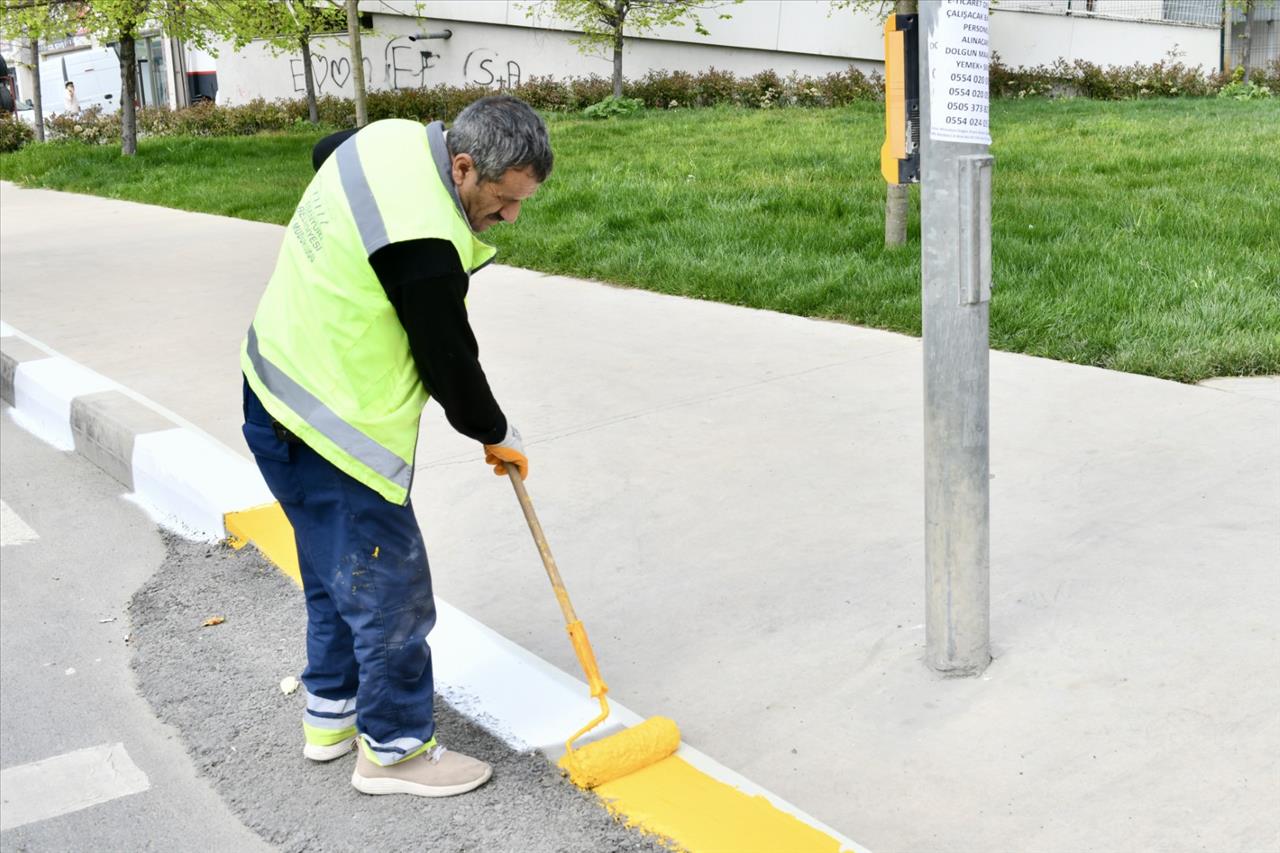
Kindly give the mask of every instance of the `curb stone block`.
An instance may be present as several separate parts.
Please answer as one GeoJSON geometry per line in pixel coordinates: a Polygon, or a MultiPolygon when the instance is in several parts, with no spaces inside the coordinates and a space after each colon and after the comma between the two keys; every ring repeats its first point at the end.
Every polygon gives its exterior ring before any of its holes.
{"type": "Polygon", "coordinates": [[[14,382],[16,371],[19,364],[36,360],[50,358],[49,354],[17,336],[6,336],[0,339],[0,399],[11,405],[15,405],[14,382]]]}
{"type": "Polygon", "coordinates": [[[177,426],[167,418],[119,391],[109,390],[76,397],[71,403],[70,420],[76,451],[131,490],[135,488],[132,463],[135,438],[142,434],[173,428],[177,426]]]}

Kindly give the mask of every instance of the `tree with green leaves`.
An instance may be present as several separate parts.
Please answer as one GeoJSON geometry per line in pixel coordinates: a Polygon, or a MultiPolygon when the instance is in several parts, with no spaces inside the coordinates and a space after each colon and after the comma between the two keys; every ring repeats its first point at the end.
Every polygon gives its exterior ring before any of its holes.
{"type": "Polygon", "coordinates": [[[67,18],[67,5],[23,3],[6,0],[0,19],[0,36],[25,45],[29,54],[32,71],[32,88],[31,95],[34,117],[34,131],[36,140],[44,142],[45,134],[40,67],[40,41],[64,37],[76,26],[67,18]]]}
{"type": "Polygon", "coordinates": [[[297,50],[301,54],[309,119],[314,124],[319,122],[315,76],[312,63],[311,42],[318,35],[345,32],[347,27],[346,10],[341,0],[221,0],[219,7],[235,49],[239,50],[252,41],[260,40],[273,56],[297,50]]]}
{"type": "MultiPolygon", "coordinates": [[[[4,18],[14,15],[38,17],[42,14],[72,22],[76,32],[85,33],[102,43],[115,45],[118,56],[122,80],[121,125],[121,149],[124,156],[134,156],[137,146],[137,118],[136,107],[138,96],[136,41],[140,34],[153,27],[163,28],[166,34],[212,52],[214,40],[233,37],[232,20],[227,13],[227,4],[221,0],[4,0],[4,18]]],[[[257,0],[266,4],[272,0],[257,0]]]]}
{"type": "MultiPolygon", "coordinates": [[[[544,5],[549,6],[554,15],[569,22],[582,31],[582,35],[573,41],[583,53],[612,48],[613,65],[612,78],[614,98],[622,98],[624,37],[628,34],[634,36],[665,26],[692,24],[695,31],[703,36],[710,34],[702,23],[700,13],[726,5],[739,3],[743,0],[725,0],[721,2],[703,2],[699,0],[552,0],[548,3],[530,7],[528,15],[535,18],[544,5]]],[[[724,20],[731,16],[722,13],[718,16],[724,20]]]]}

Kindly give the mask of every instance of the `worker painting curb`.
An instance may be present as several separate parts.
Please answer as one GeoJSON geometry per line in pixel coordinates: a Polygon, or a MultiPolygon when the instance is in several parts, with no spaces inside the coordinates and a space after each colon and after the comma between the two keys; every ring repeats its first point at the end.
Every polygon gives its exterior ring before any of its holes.
{"type": "MultiPolygon", "coordinates": [[[[228,540],[237,548],[250,543],[297,584],[299,580],[292,530],[252,463],[169,411],[62,356],[4,323],[0,323],[0,350],[3,382],[0,391],[16,422],[60,449],[77,451],[123,484],[158,523],[188,538],[206,541],[228,540]]],[[[670,839],[680,850],[741,853],[864,852],[862,848],[783,800],[683,743],[673,757],[596,789],[604,805],[628,825],[670,839]]],[[[553,763],[564,753],[564,738],[596,710],[585,684],[437,598],[438,621],[431,635],[437,690],[455,707],[518,750],[538,749],[553,763]]],[[[610,724],[598,734],[603,737],[641,722],[643,717],[615,702],[610,724]]]]}
{"type": "MultiPolygon", "coordinates": [[[[684,743],[674,755],[647,768],[594,789],[609,809],[631,826],[671,839],[681,848],[694,853],[720,851],[736,853],[810,853],[865,852],[864,848],[684,743]]],[[[564,738],[597,710],[585,684],[436,597],[437,622],[431,636],[437,690],[455,707],[518,750],[537,749],[555,763],[564,752],[564,738]]],[[[276,503],[229,515],[226,523],[236,545],[252,544],[298,584],[297,557],[287,520],[276,503]]],[[[597,735],[602,738],[643,722],[644,717],[614,701],[609,724],[597,735]]]]}

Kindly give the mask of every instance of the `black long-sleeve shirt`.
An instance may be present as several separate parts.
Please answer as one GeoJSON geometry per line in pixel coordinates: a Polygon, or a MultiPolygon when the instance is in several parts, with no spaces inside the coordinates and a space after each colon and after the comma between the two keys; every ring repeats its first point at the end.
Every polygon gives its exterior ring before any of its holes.
{"type": "MultiPolygon", "coordinates": [[[[458,432],[486,444],[500,443],[506,435],[507,421],[494,398],[479,360],[477,342],[470,326],[464,301],[470,280],[452,243],[442,239],[417,239],[390,244],[374,252],[368,259],[408,336],[410,348],[425,388],[443,408],[449,422],[458,432]]],[[[313,166],[318,170],[328,156],[355,131],[349,130],[330,135],[319,142],[312,151],[313,166]]]]}

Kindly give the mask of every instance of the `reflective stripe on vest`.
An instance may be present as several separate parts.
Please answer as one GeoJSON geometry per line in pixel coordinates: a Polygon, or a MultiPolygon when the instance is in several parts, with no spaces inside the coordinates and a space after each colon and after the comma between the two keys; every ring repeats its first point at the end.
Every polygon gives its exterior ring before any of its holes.
{"type": "Polygon", "coordinates": [[[343,144],[335,151],[342,186],[366,251],[370,255],[389,243],[386,227],[361,163],[358,150],[355,144],[343,144]]]}
{"type": "Polygon", "coordinates": [[[286,230],[277,263],[241,350],[241,369],[271,416],[333,465],[393,503],[405,504],[409,499],[422,410],[428,397],[402,325],[368,258],[389,244],[422,239],[445,240],[452,244],[465,271],[473,272],[496,253],[472,231],[454,185],[443,127],[436,122],[425,129],[414,121],[393,119],[374,122],[341,144],[321,167],[303,195],[286,230]]]}
{"type": "Polygon", "coordinates": [[[393,452],[379,444],[346,422],[321,401],[262,356],[259,350],[256,332],[251,324],[247,337],[247,353],[257,375],[271,393],[301,417],[313,428],[355,459],[388,480],[407,490],[411,483],[413,469],[393,452]]]}

